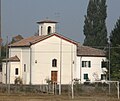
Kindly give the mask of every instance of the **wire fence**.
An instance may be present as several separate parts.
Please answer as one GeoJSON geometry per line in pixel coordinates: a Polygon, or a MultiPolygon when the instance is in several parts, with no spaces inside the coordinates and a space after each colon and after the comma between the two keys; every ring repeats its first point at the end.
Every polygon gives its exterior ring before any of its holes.
{"type": "Polygon", "coordinates": [[[48,84],[44,85],[28,85],[14,84],[16,85],[12,84],[13,85],[6,84],[8,85],[4,84],[0,84],[0,93],[4,93],[15,94],[40,94],[44,93],[51,94],[55,94],[58,92],[56,91],[58,86],[59,85],[53,84],[46,85],[48,84]]]}
{"type": "Polygon", "coordinates": [[[119,90],[120,90],[118,86],[120,85],[115,82],[111,82],[107,83],[103,82],[104,83],[100,82],[91,83],[89,82],[84,82],[84,84],[82,84],[78,82],[74,82],[73,87],[71,84],[69,87],[69,96],[73,97],[84,96],[93,96],[97,97],[95,96],[110,97],[114,97],[119,99],[119,95],[117,94],[119,94],[119,90]],[[72,90],[73,88],[73,92],[72,90]]]}
{"type": "MultiPolygon", "coordinates": [[[[19,85],[21,84],[14,85],[10,85],[0,84],[0,97],[3,93],[3,95],[7,94],[8,95],[15,95],[24,96],[28,95],[30,96],[39,95],[37,96],[42,95],[48,95],[46,96],[53,95],[59,95],[59,85],[55,84],[39,85],[19,85]]],[[[100,96],[105,97],[112,97],[117,98],[117,87],[116,89],[117,85],[114,83],[110,83],[110,92],[109,89],[109,84],[103,83],[91,83],[85,82],[87,83],[82,84],[75,82],[73,86],[74,88],[73,93],[75,98],[80,97],[91,97],[95,96],[96,97],[100,96]]],[[[61,95],[64,95],[68,97],[69,98],[73,97],[72,96],[72,87],[71,89],[72,85],[70,84],[66,85],[62,85],[61,88],[61,95]]]]}

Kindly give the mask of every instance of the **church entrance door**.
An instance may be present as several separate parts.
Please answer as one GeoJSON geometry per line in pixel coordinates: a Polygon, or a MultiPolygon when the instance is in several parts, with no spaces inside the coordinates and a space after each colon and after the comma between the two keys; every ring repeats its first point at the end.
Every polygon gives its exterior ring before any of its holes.
{"type": "Polygon", "coordinates": [[[57,73],[59,72],[55,71],[51,71],[51,79],[53,83],[57,83],[57,73]]]}

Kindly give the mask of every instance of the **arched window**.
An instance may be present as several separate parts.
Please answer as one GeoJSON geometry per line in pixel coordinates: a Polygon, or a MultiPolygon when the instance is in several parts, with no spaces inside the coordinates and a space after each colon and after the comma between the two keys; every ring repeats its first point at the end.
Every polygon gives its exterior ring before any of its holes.
{"type": "Polygon", "coordinates": [[[48,29],[48,34],[52,33],[51,32],[51,26],[49,26],[48,29]]]}
{"type": "Polygon", "coordinates": [[[57,67],[57,59],[53,59],[52,62],[52,67],[57,67]]]}

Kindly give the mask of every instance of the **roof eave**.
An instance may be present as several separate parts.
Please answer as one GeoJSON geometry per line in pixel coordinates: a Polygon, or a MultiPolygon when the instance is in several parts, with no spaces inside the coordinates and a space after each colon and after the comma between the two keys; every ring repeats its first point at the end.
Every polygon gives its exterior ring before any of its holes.
{"type": "Polygon", "coordinates": [[[12,48],[15,47],[13,48],[24,47],[30,47],[32,45],[22,45],[24,46],[20,45],[22,46],[8,46],[8,48],[12,48]]]}
{"type": "Polygon", "coordinates": [[[20,60],[2,60],[2,62],[20,62],[20,60]]]}
{"type": "Polygon", "coordinates": [[[106,55],[78,55],[76,56],[87,57],[106,57],[106,55]]]}

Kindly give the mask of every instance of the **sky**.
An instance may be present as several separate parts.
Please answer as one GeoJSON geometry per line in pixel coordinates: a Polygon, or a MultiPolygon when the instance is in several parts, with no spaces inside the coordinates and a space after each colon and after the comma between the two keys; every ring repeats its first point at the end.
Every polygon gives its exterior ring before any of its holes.
{"type": "MultiPolygon", "coordinates": [[[[84,25],[84,14],[85,16],[87,12],[87,8],[89,1],[90,0],[1,0],[2,2],[2,34],[3,42],[6,42],[6,37],[8,36],[10,41],[12,37],[20,34],[21,35],[24,37],[28,37],[33,35],[37,32],[38,28],[37,21],[45,20],[47,18],[51,20],[58,21],[57,28],[56,27],[57,32],[61,34],[78,42],[83,43],[84,41],[83,27],[84,25]]],[[[117,20],[120,16],[120,11],[119,13],[120,7],[120,0],[107,0],[107,17],[106,22],[108,33],[109,34],[114,27],[115,24],[117,20]]]]}

